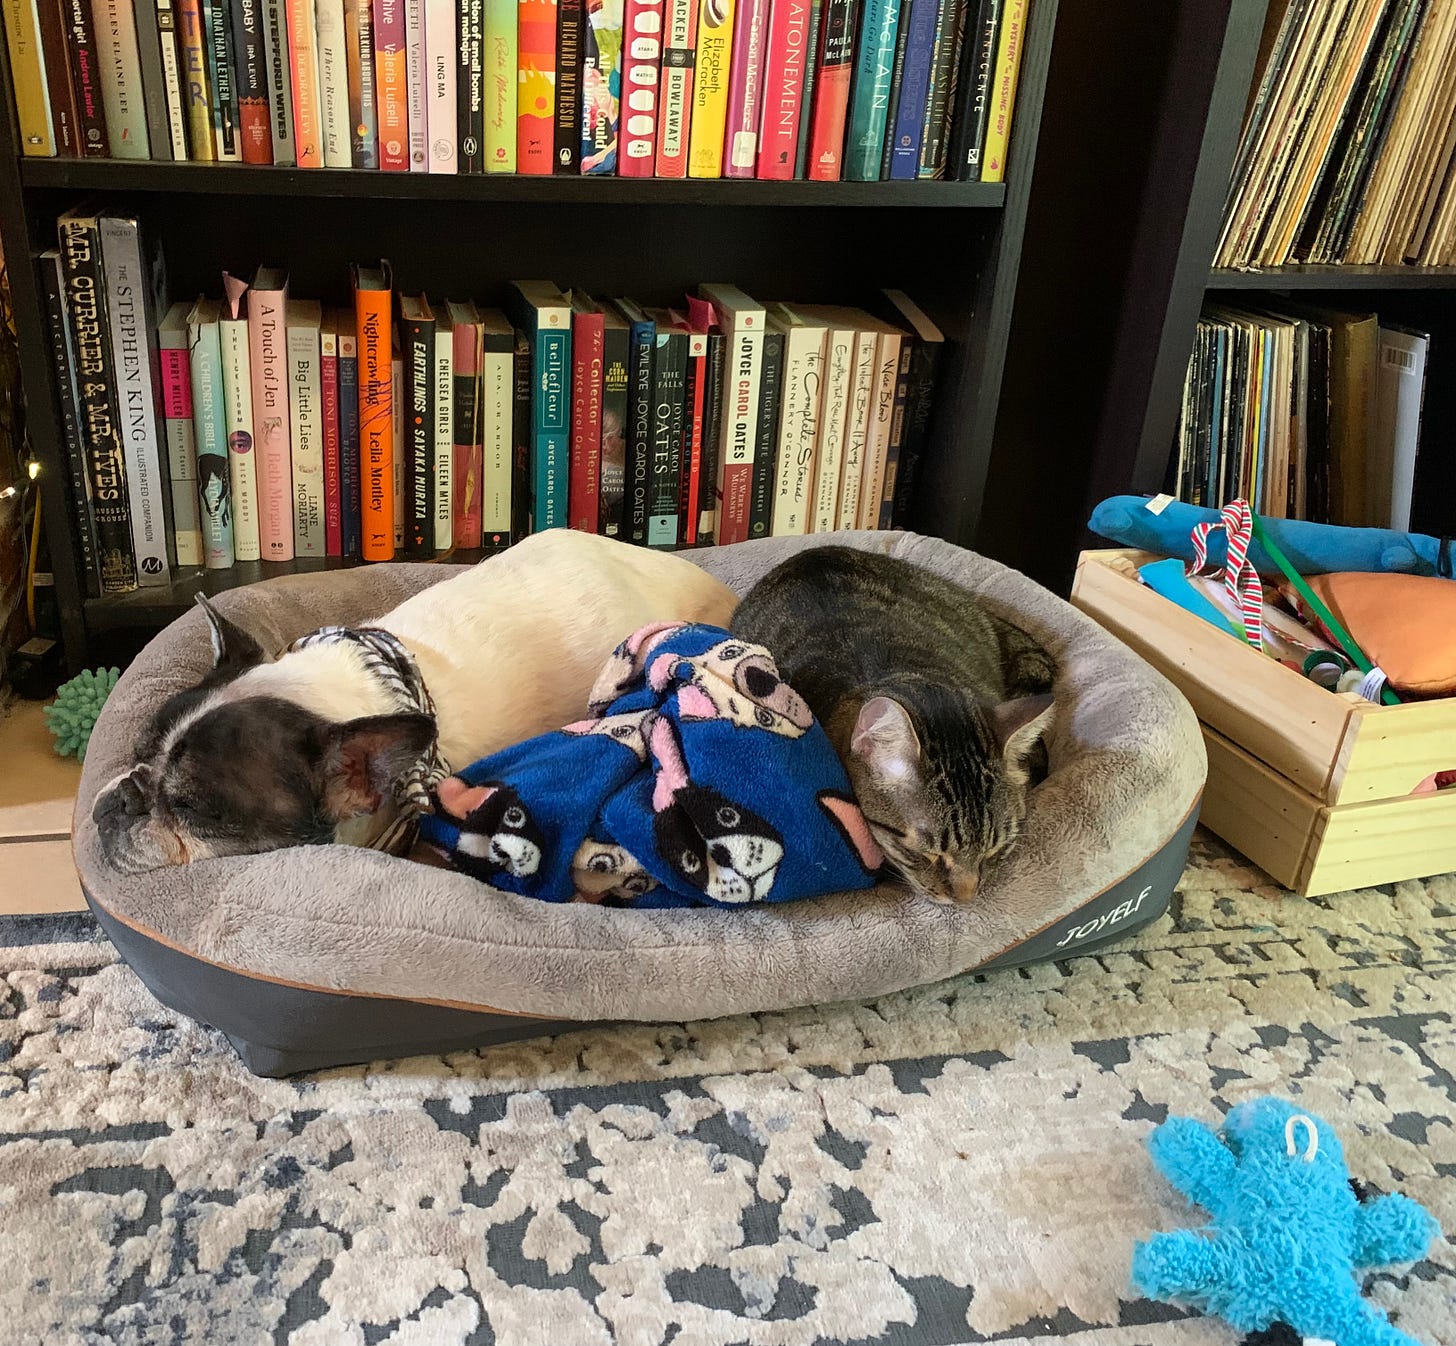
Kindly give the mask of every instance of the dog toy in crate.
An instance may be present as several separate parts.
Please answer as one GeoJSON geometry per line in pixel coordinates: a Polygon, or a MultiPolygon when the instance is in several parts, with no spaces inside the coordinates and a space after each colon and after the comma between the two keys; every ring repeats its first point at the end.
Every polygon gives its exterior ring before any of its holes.
{"type": "Polygon", "coordinates": [[[90,736],[102,707],[119,678],[119,669],[114,667],[109,669],[85,670],[59,687],[54,702],[44,708],[43,712],[52,736],[54,749],[61,756],[75,756],[83,762],[90,736]]]}
{"type": "Polygon", "coordinates": [[[1159,1234],[1135,1247],[1132,1270],[1133,1287],[1148,1298],[1185,1303],[1221,1318],[1259,1341],[1324,1342],[1337,1346],[1416,1346],[1360,1295],[1358,1271],[1421,1259],[1441,1230],[1421,1205],[1401,1195],[1371,1195],[1350,1179],[1338,1138],[1328,1124],[1279,1098],[1262,1098],[1234,1107],[1218,1132],[1194,1120],[1174,1116],[1155,1129],[1147,1142],[1155,1165],[1183,1194],[1214,1217],[1208,1228],[1159,1234]]]}
{"type": "MultiPolygon", "coordinates": [[[[1383,529],[1346,527],[1283,519],[1263,519],[1267,532],[1301,575],[1356,571],[1385,571],[1451,577],[1456,566],[1456,545],[1428,536],[1383,529]]],[[[1126,547],[1135,547],[1188,561],[1195,559],[1191,536],[1198,524],[1218,522],[1220,510],[1193,506],[1163,497],[1116,496],[1103,501],[1095,508],[1088,525],[1090,531],[1126,547]]],[[[1248,554],[1259,576],[1279,578],[1282,570],[1256,539],[1248,554]]],[[[1224,541],[1216,536],[1210,539],[1208,562],[1222,568],[1226,561],[1224,541]]]]}

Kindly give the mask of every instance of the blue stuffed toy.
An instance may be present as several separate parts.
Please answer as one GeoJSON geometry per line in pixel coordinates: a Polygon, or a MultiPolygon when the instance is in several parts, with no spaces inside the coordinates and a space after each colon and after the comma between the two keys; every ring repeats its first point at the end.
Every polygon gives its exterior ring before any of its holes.
{"type": "Polygon", "coordinates": [[[1243,1332],[1261,1332],[1281,1323],[1305,1341],[1324,1341],[1339,1346],[1417,1346],[1361,1297],[1357,1271],[1421,1259],[1441,1230],[1421,1205],[1399,1194],[1363,1198],[1349,1175],[1338,1138],[1327,1123],[1278,1098],[1261,1098],[1234,1107],[1217,1133],[1196,1120],[1174,1116],[1155,1129],[1147,1142],[1156,1167],[1185,1195],[1214,1218],[1207,1229],[1159,1234],[1135,1247],[1132,1270],[1133,1288],[1151,1299],[1183,1302],[1221,1317],[1243,1332]]]}
{"type": "MultiPolygon", "coordinates": [[[[1261,524],[1300,575],[1340,572],[1392,572],[1452,576],[1452,546],[1433,537],[1384,529],[1346,527],[1260,516],[1261,524]]],[[[1156,513],[1149,509],[1149,498],[1121,495],[1100,502],[1087,525],[1093,533],[1127,547],[1134,547],[1192,562],[1191,532],[1198,524],[1218,521],[1221,511],[1173,501],[1156,513]]],[[[1283,574],[1255,539],[1249,557],[1260,576],[1277,579],[1283,574]]],[[[1218,568],[1224,566],[1226,539],[1217,530],[1209,539],[1208,563],[1218,568]]]]}

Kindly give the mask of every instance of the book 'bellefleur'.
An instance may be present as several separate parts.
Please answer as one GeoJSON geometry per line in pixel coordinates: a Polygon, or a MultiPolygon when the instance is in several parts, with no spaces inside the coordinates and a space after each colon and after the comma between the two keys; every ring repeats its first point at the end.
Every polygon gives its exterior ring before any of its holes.
{"type": "Polygon", "coordinates": [[[181,0],[132,5],[125,0],[3,0],[23,151],[29,154],[436,173],[848,180],[1002,180],[1029,0],[181,0]]]}

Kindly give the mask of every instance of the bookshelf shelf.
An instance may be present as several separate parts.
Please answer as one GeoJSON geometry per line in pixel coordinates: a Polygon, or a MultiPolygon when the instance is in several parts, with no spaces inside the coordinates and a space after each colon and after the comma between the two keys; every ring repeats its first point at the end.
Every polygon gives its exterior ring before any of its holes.
{"type": "Polygon", "coordinates": [[[1208,288],[1212,290],[1407,290],[1456,289],[1456,267],[1436,267],[1352,265],[1302,265],[1255,270],[1215,268],[1210,272],[1208,288]]]}
{"type": "Polygon", "coordinates": [[[1006,184],[941,181],[834,183],[799,181],[630,179],[614,177],[419,174],[343,169],[306,169],[166,162],[35,158],[21,161],[21,180],[27,188],[148,193],[346,198],[372,200],[629,205],[999,209],[1006,200],[1006,184]]]}

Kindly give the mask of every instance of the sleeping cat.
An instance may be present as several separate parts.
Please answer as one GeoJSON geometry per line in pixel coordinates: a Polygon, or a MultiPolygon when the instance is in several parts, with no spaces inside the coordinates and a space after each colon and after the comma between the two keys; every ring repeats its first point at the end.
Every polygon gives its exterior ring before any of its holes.
{"type": "Polygon", "coordinates": [[[1054,664],[1029,635],[989,612],[970,592],[923,569],[890,556],[840,547],[812,547],[772,570],[750,592],[729,622],[733,634],[771,650],[780,672],[824,725],[845,766],[872,833],[895,870],[918,892],[940,902],[968,902],[976,893],[982,864],[1015,842],[1024,816],[1030,762],[1052,720],[1054,664]]]}

